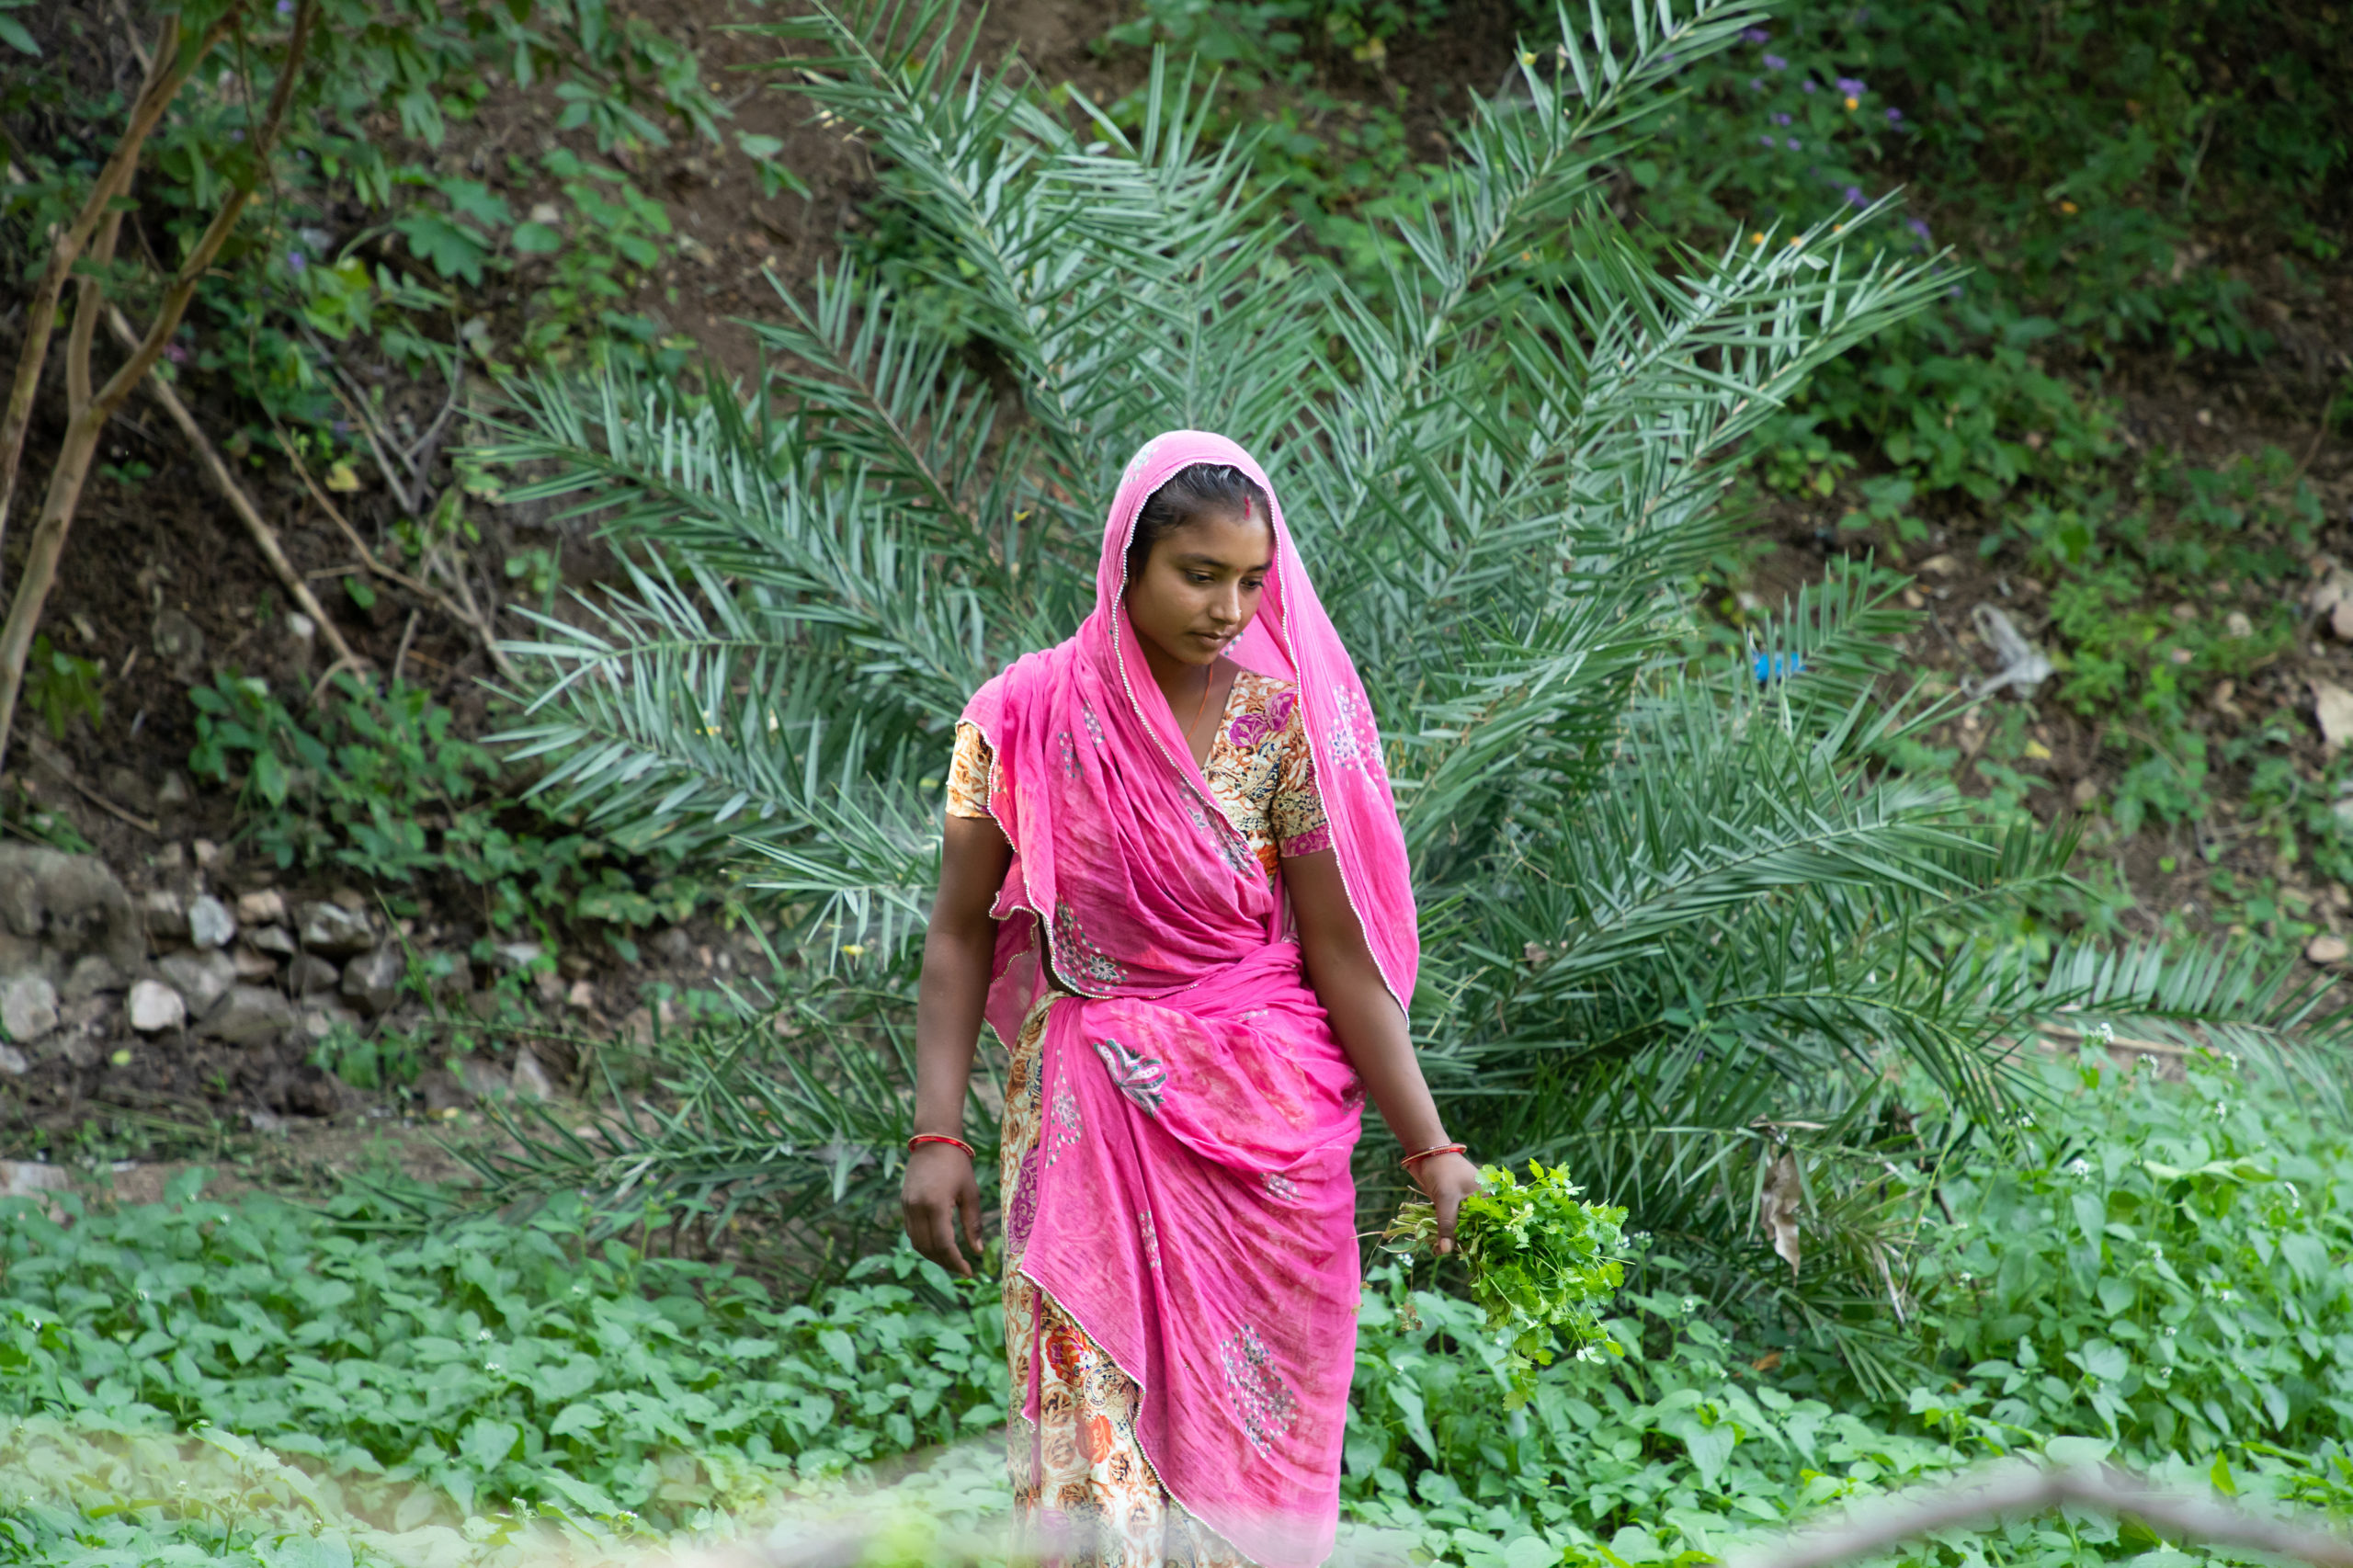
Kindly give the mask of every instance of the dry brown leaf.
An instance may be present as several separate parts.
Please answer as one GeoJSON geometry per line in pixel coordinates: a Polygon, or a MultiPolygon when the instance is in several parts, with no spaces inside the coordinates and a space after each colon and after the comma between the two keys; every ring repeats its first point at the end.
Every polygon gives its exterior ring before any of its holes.
{"type": "Polygon", "coordinates": [[[2330,681],[2315,678],[2311,684],[2313,696],[2315,716],[2325,744],[2340,747],[2353,737],[2353,692],[2330,681]]]}
{"type": "Polygon", "coordinates": [[[1802,1198],[1802,1184],[1794,1149],[1785,1149],[1768,1170],[1759,1199],[1758,1221],[1770,1239],[1774,1252],[1790,1265],[1793,1280],[1798,1275],[1802,1255],[1798,1220],[1802,1198]]]}

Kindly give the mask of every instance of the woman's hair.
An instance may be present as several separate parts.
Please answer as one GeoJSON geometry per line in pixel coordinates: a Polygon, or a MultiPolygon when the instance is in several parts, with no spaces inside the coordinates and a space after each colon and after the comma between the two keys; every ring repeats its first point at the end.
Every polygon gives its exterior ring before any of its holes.
{"type": "Polygon", "coordinates": [[[1272,523],[1271,507],[1264,492],[1237,468],[1225,464],[1196,463],[1178,471],[1145,499],[1140,510],[1126,561],[1126,581],[1131,585],[1140,579],[1154,545],[1166,536],[1207,516],[1257,517],[1272,523]]]}

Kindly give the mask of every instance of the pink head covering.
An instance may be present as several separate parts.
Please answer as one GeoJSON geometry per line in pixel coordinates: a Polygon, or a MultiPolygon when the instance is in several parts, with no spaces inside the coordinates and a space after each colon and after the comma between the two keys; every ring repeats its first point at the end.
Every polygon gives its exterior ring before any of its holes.
{"type": "MultiPolygon", "coordinates": [[[[1216,801],[1146,664],[1123,603],[1125,561],[1142,502],[1178,471],[1197,463],[1232,464],[1275,498],[1266,473],[1232,440],[1189,430],[1155,437],[1129,462],[1106,524],[1096,608],[1069,642],[1018,660],[977,693],[965,710],[993,748],[989,809],[1015,850],[995,912],[1003,922],[988,1017],[1011,1043],[1044,987],[1041,956],[1058,983],[1030,1077],[1008,1092],[1035,1096],[1041,1131],[1007,1149],[1006,1225],[1008,1258],[1141,1388],[1134,1434],[1169,1494],[1251,1559],[1270,1568],[1309,1568],[1330,1553],[1360,1282],[1349,1161],[1360,1127],[1362,1087],[1285,932],[1281,893],[1216,801]]],[[[1419,950],[1403,837],[1362,685],[1313,592],[1276,502],[1274,559],[1257,616],[1230,654],[1246,668],[1291,682],[1346,889],[1387,987],[1403,1007],[1414,986],[1419,950]]],[[[1031,1358],[1084,1356],[1031,1324],[1006,1325],[1031,1358]]],[[[1040,1396],[1036,1381],[1019,1394],[1034,1420],[1040,1396]]],[[[1062,1460],[1033,1448],[1037,1475],[1062,1460]]]]}
{"type": "MultiPolygon", "coordinates": [[[[1143,503],[1180,470],[1201,463],[1232,465],[1268,496],[1276,550],[1258,613],[1227,654],[1245,669],[1293,682],[1343,881],[1384,983],[1402,1010],[1409,1006],[1418,970],[1418,928],[1404,839],[1370,703],[1350,657],[1313,590],[1270,479],[1246,450],[1221,434],[1185,430],[1155,436],[1130,459],[1108,512],[1098,563],[1097,606],[1068,643],[1025,658],[981,688],[964,712],[1004,758],[1006,713],[1052,665],[1062,665],[1066,683],[1083,663],[1093,718],[1082,721],[1100,751],[1107,727],[1161,758],[1167,784],[1194,803],[1177,808],[1181,817],[1218,813],[1165,696],[1152,677],[1124,604],[1129,549],[1143,503]]],[[[1023,907],[1052,921],[1063,869],[1047,846],[1058,836],[1045,822],[1036,835],[1015,831],[1026,815],[1053,817],[1051,803],[1033,797],[998,813],[1018,852],[997,912],[1003,917],[1023,907]]],[[[1094,990],[1065,966],[1064,983],[1082,992],[1094,990]]]]}

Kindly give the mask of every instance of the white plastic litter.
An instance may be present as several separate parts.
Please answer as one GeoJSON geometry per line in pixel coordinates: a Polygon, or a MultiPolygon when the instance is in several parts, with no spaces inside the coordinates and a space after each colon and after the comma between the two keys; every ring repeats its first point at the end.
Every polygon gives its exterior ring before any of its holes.
{"type": "Polygon", "coordinates": [[[1979,681],[1964,683],[1964,690],[1971,696],[1984,698],[2010,687],[2020,699],[2032,699],[2042,681],[2054,672],[2048,655],[2021,634],[2003,610],[1991,603],[1979,603],[1971,613],[1977,631],[2002,662],[2000,669],[1979,681]]]}

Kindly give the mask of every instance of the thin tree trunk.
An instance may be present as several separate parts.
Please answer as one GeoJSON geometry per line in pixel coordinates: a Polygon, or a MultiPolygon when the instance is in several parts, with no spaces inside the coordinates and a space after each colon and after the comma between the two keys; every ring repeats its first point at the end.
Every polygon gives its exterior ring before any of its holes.
{"type": "MultiPolygon", "coordinates": [[[[4,766],[30,648],[105,425],[161,356],[205,274],[254,192],[247,187],[231,191],[161,301],[155,318],[136,350],[95,393],[90,392],[89,350],[97,315],[105,307],[102,281],[85,277],[69,347],[70,419],[6,619],[0,627],[0,766],[4,766]]],[[[253,147],[257,165],[266,168],[299,76],[315,12],[315,0],[301,0],[295,16],[286,58],[253,147]]],[[[108,248],[118,222],[109,222],[106,231],[108,248]]],[[[226,17],[206,40],[226,29],[226,17]]]]}
{"type": "Polygon", "coordinates": [[[57,238],[28,310],[26,333],[5,414],[0,415],[0,540],[4,538],[20,469],[22,450],[65,282],[117,197],[126,193],[145,140],[176,95],[188,71],[228,30],[228,17],[214,25],[185,68],[178,65],[178,19],[175,15],[165,17],[147,73],[122,138],[74,222],[57,238]]]}

